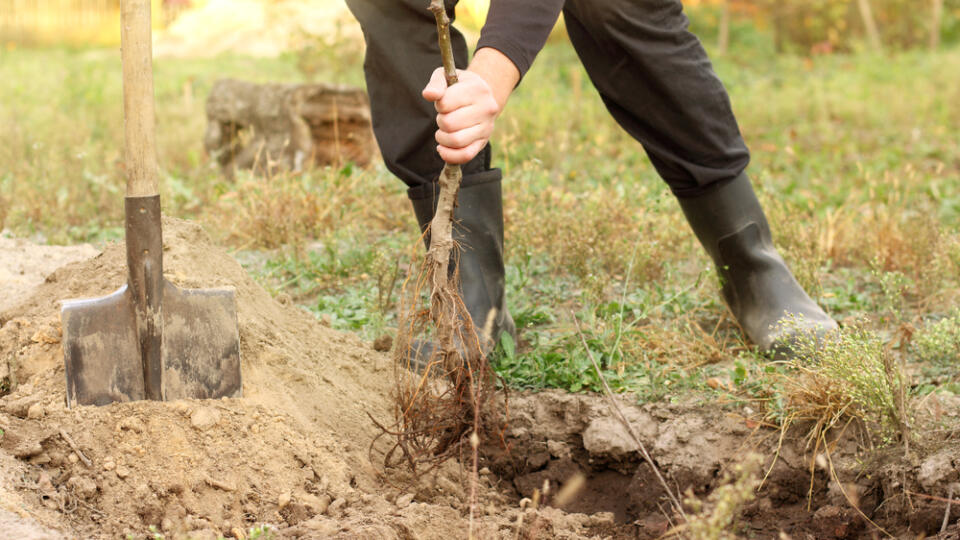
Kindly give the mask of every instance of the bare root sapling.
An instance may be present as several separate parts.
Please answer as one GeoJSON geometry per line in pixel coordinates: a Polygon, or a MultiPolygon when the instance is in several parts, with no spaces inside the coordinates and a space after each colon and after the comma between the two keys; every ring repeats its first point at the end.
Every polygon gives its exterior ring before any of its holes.
{"type": "MultiPolygon", "coordinates": [[[[383,451],[385,467],[394,467],[403,464],[416,471],[430,468],[468,451],[473,457],[472,477],[476,477],[478,449],[481,437],[491,431],[483,419],[496,416],[483,414],[494,392],[494,376],[480,341],[479,333],[460,295],[458,263],[459,251],[454,235],[454,216],[462,175],[459,165],[445,164],[437,182],[436,211],[427,231],[429,248],[420,268],[413,271],[404,283],[401,295],[398,335],[393,349],[397,378],[394,427],[388,428],[378,423],[390,442],[383,451]],[[430,306],[423,306],[427,298],[430,306]]],[[[444,71],[448,86],[457,84],[457,75],[450,35],[450,21],[442,1],[434,0],[429,6],[436,19],[444,71]]],[[[475,489],[471,489],[471,503],[475,503],[475,489]]]]}

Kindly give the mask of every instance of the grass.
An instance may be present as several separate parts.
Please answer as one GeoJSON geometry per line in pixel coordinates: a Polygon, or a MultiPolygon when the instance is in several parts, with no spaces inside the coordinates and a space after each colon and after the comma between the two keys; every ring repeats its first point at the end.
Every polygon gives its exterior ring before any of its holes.
{"type": "MultiPolygon", "coordinates": [[[[555,42],[544,51],[511,102],[494,138],[495,164],[504,168],[508,303],[520,330],[518,343],[504,342],[498,369],[512,387],[599,390],[569,313],[577,313],[589,345],[615,390],[634,392],[642,400],[723,399],[775,411],[788,397],[774,379],[789,368],[764,363],[748,348],[719,298],[715,276],[674,201],[639,147],[612,122],[568,45],[555,42]]],[[[907,383],[908,393],[946,392],[960,387],[946,367],[957,359],[955,309],[960,303],[960,146],[960,89],[953,74],[960,71],[960,49],[937,53],[796,57],[735,50],[716,63],[754,156],[750,170],[773,227],[775,239],[800,281],[839,321],[857,321],[886,348],[892,348],[918,377],[907,383]],[[919,329],[912,344],[899,338],[905,325],[919,329]]],[[[264,179],[242,174],[228,182],[202,150],[205,95],[216,79],[229,76],[261,81],[331,80],[362,85],[359,63],[308,62],[294,55],[273,59],[157,60],[156,69],[161,190],[167,214],[198,220],[242,259],[268,288],[290,296],[335,327],[373,338],[393,330],[398,283],[422,249],[403,186],[381,167],[328,169],[264,179]]],[[[117,51],[0,50],[0,229],[56,243],[95,242],[121,237],[122,147],[119,64],[117,51]]]]}

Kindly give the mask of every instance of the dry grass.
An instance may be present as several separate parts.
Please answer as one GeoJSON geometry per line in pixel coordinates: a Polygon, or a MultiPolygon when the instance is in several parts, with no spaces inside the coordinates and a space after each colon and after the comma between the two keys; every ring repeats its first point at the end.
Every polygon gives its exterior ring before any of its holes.
{"type": "Polygon", "coordinates": [[[275,248],[288,245],[295,246],[310,239],[319,237],[337,225],[343,211],[360,205],[365,192],[359,187],[367,180],[366,175],[343,176],[331,169],[296,176],[290,175],[267,179],[253,177],[247,174],[239,174],[237,180],[206,213],[208,220],[220,230],[230,231],[229,242],[247,248],[275,248]]]}
{"type": "MultiPolygon", "coordinates": [[[[796,424],[810,425],[807,436],[808,445],[817,445],[822,440],[826,440],[833,430],[852,419],[870,427],[886,441],[897,439],[909,445],[912,417],[906,397],[907,376],[884,340],[858,323],[822,338],[807,333],[794,347],[795,358],[789,361],[792,372],[782,377],[783,417],[781,425],[784,432],[796,424]]],[[[788,320],[787,325],[797,323],[788,320]]]]}

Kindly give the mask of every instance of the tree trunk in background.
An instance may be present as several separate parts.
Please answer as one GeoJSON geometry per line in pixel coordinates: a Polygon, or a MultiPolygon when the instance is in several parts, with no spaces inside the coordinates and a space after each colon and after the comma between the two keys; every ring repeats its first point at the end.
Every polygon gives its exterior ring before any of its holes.
{"type": "Polygon", "coordinates": [[[784,9],[783,2],[776,0],[771,0],[769,8],[773,23],[772,25],[773,29],[775,50],[778,54],[784,52],[784,38],[783,25],[784,9]]]}
{"type": "Polygon", "coordinates": [[[259,84],[229,79],[222,79],[215,82],[206,102],[207,128],[204,138],[205,150],[218,161],[227,177],[237,169],[254,169],[257,173],[270,175],[282,170],[299,172],[312,165],[333,165],[338,167],[349,160],[361,166],[369,163],[376,155],[376,146],[372,132],[368,97],[362,89],[322,84],[259,84]]]}
{"type": "Polygon", "coordinates": [[[940,45],[944,0],[932,0],[931,32],[930,37],[930,46],[932,50],[937,50],[940,45]]]}
{"type": "Polygon", "coordinates": [[[865,27],[870,47],[873,51],[878,52],[882,51],[882,46],[880,37],[869,0],[858,0],[859,11],[865,27]]]}
{"type": "Polygon", "coordinates": [[[723,0],[721,8],[721,17],[719,22],[718,43],[718,54],[723,55],[727,53],[729,46],[730,20],[731,16],[730,11],[730,0],[723,0]]]}

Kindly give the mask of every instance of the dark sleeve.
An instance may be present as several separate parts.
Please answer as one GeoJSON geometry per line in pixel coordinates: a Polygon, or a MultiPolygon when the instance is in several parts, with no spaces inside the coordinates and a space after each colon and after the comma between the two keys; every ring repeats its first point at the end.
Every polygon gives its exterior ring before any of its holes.
{"type": "Polygon", "coordinates": [[[476,49],[487,47],[496,49],[505,55],[516,65],[522,78],[531,66],[536,56],[543,47],[558,19],[565,0],[491,0],[487,18],[476,49]]]}

